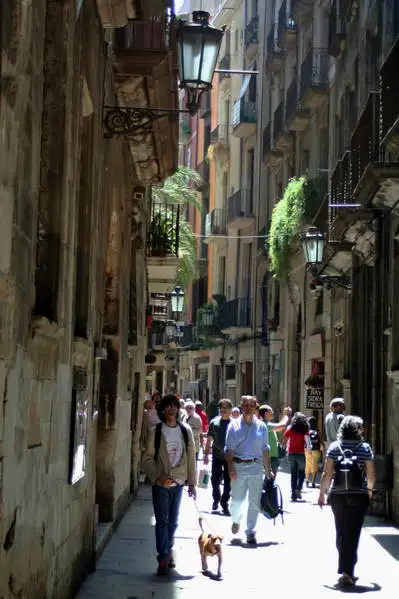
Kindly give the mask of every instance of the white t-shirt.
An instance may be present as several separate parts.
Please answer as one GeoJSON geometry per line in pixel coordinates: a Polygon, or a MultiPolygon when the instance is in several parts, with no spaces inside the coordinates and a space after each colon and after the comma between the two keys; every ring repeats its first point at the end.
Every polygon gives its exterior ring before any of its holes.
{"type": "Polygon", "coordinates": [[[170,427],[163,423],[162,426],[162,433],[165,439],[167,446],[167,450],[171,467],[175,467],[180,461],[182,457],[183,453],[183,436],[179,424],[175,427],[170,427]]]}

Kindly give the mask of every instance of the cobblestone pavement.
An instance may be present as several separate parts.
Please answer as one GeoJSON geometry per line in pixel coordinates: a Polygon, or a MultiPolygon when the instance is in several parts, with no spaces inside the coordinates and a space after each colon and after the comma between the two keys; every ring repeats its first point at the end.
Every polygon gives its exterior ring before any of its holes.
{"type": "MultiPolygon", "coordinates": [[[[183,597],[193,599],[217,593],[217,597],[236,597],[238,593],[260,598],[281,592],[285,596],[322,599],[346,592],[392,599],[398,596],[399,566],[399,530],[380,520],[369,517],[362,534],[357,571],[359,582],[353,589],[345,590],[335,588],[337,559],[334,544],[334,527],[330,508],[320,509],[316,503],[318,490],[306,489],[303,494],[303,500],[295,504],[289,502],[289,475],[283,472],[278,474],[278,482],[283,490],[286,512],[284,526],[279,519],[275,525],[260,515],[258,526],[258,547],[254,548],[247,545],[243,534],[240,542],[234,542],[230,531],[231,519],[220,514],[210,514],[211,490],[199,489],[198,503],[208,526],[224,535],[223,552],[223,579],[219,581],[201,574],[197,540],[199,534],[198,515],[193,501],[184,493],[180,522],[176,537],[176,554],[177,568],[167,580],[154,576],[156,566],[154,528],[150,486],[143,486],[99,560],[96,572],[88,577],[76,599],[173,599],[183,597]]],[[[216,558],[208,561],[209,568],[216,570],[216,558]]]]}

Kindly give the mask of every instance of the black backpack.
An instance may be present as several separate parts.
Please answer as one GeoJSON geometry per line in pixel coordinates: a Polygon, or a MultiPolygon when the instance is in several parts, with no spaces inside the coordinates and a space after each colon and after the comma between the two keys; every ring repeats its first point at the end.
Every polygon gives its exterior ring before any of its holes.
{"type": "MultiPolygon", "coordinates": [[[[162,421],[156,425],[155,429],[154,450],[155,448],[154,461],[156,462],[158,459],[159,452],[161,440],[162,426],[162,421]]],[[[186,449],[186,453],[188,449],[188,433],[186,428],[180,423],[178,423],[184,439],[186,449]]]]}
{"type": "Polygon", "coordinates": [[[354,491],[361,491],[363,480],[363,469],[359,463],[358,457],[355,453],[361,443],[353,450],[347,449],[343,449],[342,445],[338,443],[341,454],[337,459],[335,463],[335,471],[333,485],[333,491],[339,492],[354,491]]]}
{"type": "Polygon", "coordinates": [[[261,511],[267,519],[273,519],[275,525],[275,519],[280,515],[283,523],[284,523],[283,516],[284,511],[283,508],[283,500],[281,491],[278,485],[272,480],[265,478],[261,498],[261,511]]]}
{"type": "Polygon", "coordinates": [[[313,429],[309,431],[309,435],[311,443],[311,449],[314,451],[320,450],[320,439],[318,431],[313,429]]]}

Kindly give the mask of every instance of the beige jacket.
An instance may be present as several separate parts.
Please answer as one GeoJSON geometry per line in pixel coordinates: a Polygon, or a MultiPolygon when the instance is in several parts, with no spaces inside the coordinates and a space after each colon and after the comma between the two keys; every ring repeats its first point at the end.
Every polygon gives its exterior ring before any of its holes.
{"type": "Polygon", "coordinates": [[[196,479],[197,475],[196,470],[195,447],[193,434],[190,427],[182,423],[186,429],[188,434],[188,451],[186,451],[186,445],[183,439],[183,453],[181,461],[172,469],[167,451],[167,444],[162,434],[157,462],[154,461],[155,451],[155,427],[149,430],[148,433],[146,448],[142,458],[142,468],[147,475],[152,485],[156,484],[157,479],[161,476],[166,475],[177,480],[186,480],[188,485],[196,485],[196,479]]]}

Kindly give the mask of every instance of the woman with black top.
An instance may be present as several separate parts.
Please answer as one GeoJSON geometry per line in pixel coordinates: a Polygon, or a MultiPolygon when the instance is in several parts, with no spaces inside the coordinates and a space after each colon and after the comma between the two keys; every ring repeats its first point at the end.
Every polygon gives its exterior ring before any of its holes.
{"type": "Polygon", "coordinates": [[[374,456],[370,445],[363,440],[363,420],[356,416],[344,416],[337,435],[337,440],[330,445],[328,449],[321,481],[318,502],[320,508],[324,506],[326,493],[330,488],[330,501],[335,520],[336,534],[336,544],[339,556],[338,563],[338,573],[341,575],[337,581],[340,586],[353,586],[357,579],[354,575],[354,568],[357,561],[357,551],[362,527],[372,494],[375,482],[374,456]]]}

